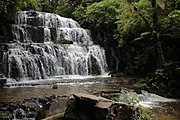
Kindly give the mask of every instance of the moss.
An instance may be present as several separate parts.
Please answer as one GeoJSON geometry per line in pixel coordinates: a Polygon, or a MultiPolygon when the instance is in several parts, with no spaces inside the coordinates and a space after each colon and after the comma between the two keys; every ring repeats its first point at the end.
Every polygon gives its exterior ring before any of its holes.
{"type": "Polygon", "coordinates": [[[146,81],[142,80],[141,80],[137,82],[132,86],[139,89],[146,89],[148,86],[146,81]]]}
{"type": "Polygon", "coordinates": [[[147,85],[144,83],[137,83],[133,86],[136,88],[139,88],[140,89],[145,87],[147,85]]]}
{"type": "Polygon", "coordinates": [[[55,85],[51,88],[55,89],[58,89],[58,85],[55,85]]]}

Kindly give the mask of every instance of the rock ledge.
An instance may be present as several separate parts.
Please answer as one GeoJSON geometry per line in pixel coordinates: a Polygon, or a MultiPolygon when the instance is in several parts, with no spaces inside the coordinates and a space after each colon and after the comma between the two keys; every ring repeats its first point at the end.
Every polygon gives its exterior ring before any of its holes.
{"type": "Polygon", "coordinates": [[[65,112],[64,117],[61,119],[70,120],[127,120],[131,119],[134,113],[135,113],[133,109],[131,107],[124,103],[116,102],[100,97],[98,97],[91,95],[80,93],[78,94],[73,94],[69,99],[67,102],[67,108],[65,112]]]}

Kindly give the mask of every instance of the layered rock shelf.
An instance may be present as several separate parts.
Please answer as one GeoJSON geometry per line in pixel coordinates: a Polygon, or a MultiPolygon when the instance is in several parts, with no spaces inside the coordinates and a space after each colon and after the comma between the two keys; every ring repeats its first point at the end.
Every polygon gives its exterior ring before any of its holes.
{"type": "Polygon", "coordinates": [[[53,95],[49,97],[39,98],[33,98],[24,100],[20,102],[12,103],[0,103],[0,119],[4,120],[9,119],[36,119],[53,120],[57,119],[62,120],[127,120],[132,119],[132,117],[135,113],[135,112],[131,107],[124,103],[116,102],[106,99],[105,98],[87,94],[80,93],[78,94],[74,94],[68,97],[66,96],[57,96],[53,95]]]}
{"type": "Polygon", "coordinates": [[[78,23],[72,19],[59,16],[55,14],[42,12],[32,11],[19,11],[16,17],[15,24],[11,25],[12,33],[12,37],[10,43],[4,43],[0,45],[0,57],[1,55],[0,64],[0,74],[3,74],[5,77],[10,79],[10,82],[22,81],[38,79],[46,79],[50,78],[54,76],[73,75],[79,75],[83,76],[94,75],[104,75],[107,71],[107,65],[106,61],[105,52],[103,48],[98,45],[94,45],[91,39],[90,32],[80,27],[78,23]]]}

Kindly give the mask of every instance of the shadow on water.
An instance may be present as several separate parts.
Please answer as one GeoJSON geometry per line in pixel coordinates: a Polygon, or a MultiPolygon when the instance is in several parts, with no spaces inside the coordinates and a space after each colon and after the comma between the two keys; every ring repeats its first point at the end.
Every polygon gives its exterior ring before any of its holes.
{"type": "Polygon", "coordinates": [[[132,85],[136,82],[134,78],[125,78],[127,77],[122,78],[98,77],[99,78],[94,78],[74,79],[52,80],[40,81],[28,82],[24,83],[8,84],[8,86],[4,88],[0,88],[0,102],[16,102],[21,101],[25,99],[35,98],[39,98],[53,95],[68,96],[73,93],[86,93],[99,95],[103,92],[115,92],[113,93],[121,92],[121,90],[133,91],[134,92],[139,96],[143,97],[144,106],[148,106],[151,112],[160,120],[178,120],[180,117],[180,102],[179,100],[163,98],[154,94],[151,94],[146,92],[144,93],[139,90],[134,90],[132,85]],[[57,86],[56,88],[52,87],[56,85],[57,86]]]}

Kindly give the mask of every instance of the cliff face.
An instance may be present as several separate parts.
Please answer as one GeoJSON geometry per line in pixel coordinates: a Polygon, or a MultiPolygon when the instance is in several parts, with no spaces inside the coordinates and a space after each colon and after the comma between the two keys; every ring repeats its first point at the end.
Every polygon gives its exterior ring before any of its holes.
{"type": "Polygon", "coordinates": [[[42,12],[30,11],[19,11],[16,16],[15,24],[10,25],[12,38],[7,42],[0,45],[0,55],[1,57],[0,61],[1,65],[1,73],[8,78],[16,79],[14,80],[19,81],[26,79],[45,79],[53,76],[72,75],[80,75],[84,76],[91,75],[104,75],[107,71],[107,65],[106,61],[105,52],[103,48],[98,45],[94,45],[88,30],[81,28],[79,24],[75,21],[69,18],[62,17],[55,14],[42,12]]]}

